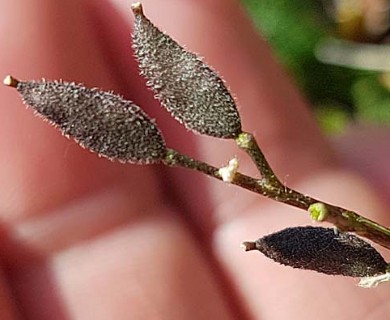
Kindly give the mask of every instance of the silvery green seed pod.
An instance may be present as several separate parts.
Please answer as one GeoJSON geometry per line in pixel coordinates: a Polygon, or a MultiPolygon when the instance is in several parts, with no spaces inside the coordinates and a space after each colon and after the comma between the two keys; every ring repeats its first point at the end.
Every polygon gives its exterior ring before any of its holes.
{"type": "Polygon", "coordinates": [[[338,232],[334,229],[308,226],[306,227],[298,227],[288,228],[261,238],[254,242],[244,242],[243,245],[246,250],[258,250],[271,259],[281,264],[290,266],[296,268],[312,270],[330,275],[341,275],[355,277],[361,277],[372,276],[385,273],[387,268],[387,264],[381,255],[369,244],[360,238],[352,234],[338,232]]]}
{"type": "Polygon", "coordinates": [[[152,89],[161,103],[172,115],[176,119],[195,132],[221,138],[235,138],[241,131],[241,121],[234,100],[219,76],[204,63],[196,55],[185,50],[172,39],[157,28],[144,16],[141,4],[137,3],[132,6],[135,17],[135,24],[132,37],[135,55],[139,63],[140,73],[148,79],[147,83],[152,89]]]}
{"type": "Polygon", "coordinates": [[[9,76],[4,80],[5,84],[16,88],[21,95],[24,103],[61,130],[64,135],[74,138],[80,145],[110,159],[125,162],[144,164],[158,162],[165,157],[166,149],[165,143],[155,123],[135,104],[117,95],[97,89],[90,89],[78,84],[58,81],[19,81],[9,76]]]}

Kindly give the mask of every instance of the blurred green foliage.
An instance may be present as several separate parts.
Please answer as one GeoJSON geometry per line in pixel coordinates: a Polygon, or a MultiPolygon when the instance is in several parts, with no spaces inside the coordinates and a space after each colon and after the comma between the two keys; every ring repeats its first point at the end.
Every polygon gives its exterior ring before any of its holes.
{"type": "Polygon", "coordinates": [[[318,61],[313,53],[319,41],[327,37],[336,35],[335,24],[326,13],[323,7],[323,1],[317,0],[242,0],[255,24],[271,46],[279,60],[292,75],[298,85],[312,104],[317,114],[320,123],[325,131],[331,133],[340,132],[351,119],[362,119],[372,121],[390,122],[390,93],[378,80],[378,75],[369,72],[331,65],[324,64],[318,61]]]}
{"type": "Polygon", "coordinates": [[[388,88],[385,88],[380,80],[382,79],[377,76],[372,76],[360,79],[353,84],[352,91],[355,98],[358,117],[363,120],[379,123],[389,123],[390,119],[390,96],[388,88]]]}

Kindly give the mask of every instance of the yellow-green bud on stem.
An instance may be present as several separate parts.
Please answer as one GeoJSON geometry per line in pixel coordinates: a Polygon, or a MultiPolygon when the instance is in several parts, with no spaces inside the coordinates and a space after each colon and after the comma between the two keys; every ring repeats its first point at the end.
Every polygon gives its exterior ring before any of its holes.
{"type": "Polygon", "coordinates": [[[311,205],[310,205],[308,210],[310,214],[310,216],[312,220],[320,222],[326,220],[327,216],[328,216],[328,212],[327,208],[325,204],[318,202],[320,203],[315,203],[311,205]]]}

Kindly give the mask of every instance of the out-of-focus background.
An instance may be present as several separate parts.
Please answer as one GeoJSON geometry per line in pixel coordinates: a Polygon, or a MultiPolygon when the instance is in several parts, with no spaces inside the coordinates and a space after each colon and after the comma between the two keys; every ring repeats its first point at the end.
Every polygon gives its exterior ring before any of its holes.
{"type": "Polygon", "coordinates": [[[325,132],[329,134],[342,133],[351,122],[356,122],[390,124],[390,0],[242,0],[254,22],[273,49],[275,54],[294,79],[313,106],[319,122],[325,132]]]}

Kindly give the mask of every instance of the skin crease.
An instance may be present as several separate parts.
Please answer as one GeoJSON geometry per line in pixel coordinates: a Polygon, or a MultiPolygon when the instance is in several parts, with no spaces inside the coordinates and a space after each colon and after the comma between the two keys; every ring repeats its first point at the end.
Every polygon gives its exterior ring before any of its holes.
{"type": "MultiPolygon", "coordinates": [[[[384,319],[390,310],[386,302],[390,291],[389,284],[370,290],[358,288],[355,280],[281,267],[255,252],[243,253],[238,243],[293,225],[312,224],[305,213],[185,170],[112,163],[82,149],[26,110],[14,90],[1,86],[0,91],[0,257],[0,319],[217,319],[384,319]]],[[[330,202],[350,208],[389,226],[390,220],[381,200],[375,196],[376,176],[372,172],[381,172],[381,167],[361,166],[365,157],[372,160],[379,156],[375,149],[360,147],[352,135],[331,146],[318,131],[305,103],[272,57],[266,44],[256,34],[235,0],[194,1],[171,0],[163,1],[143,1],[145,13],[159,26],[188,48],[201,54],[225,79],[238,101],[244,130],[253,131],[278,176],[295,188],[330,202]],[[348,168],[349,163],[371,179],[366,181],[348,168]],[[343,147],[340,158],[337,146],[343,147]],[[341,166],[338,158],[348,166],[341,166]]],[[[10,74],[23,79],[67,79],[118,92],[135,101],[157,120],[170,146],[216,165],[223,165],[238,153],[243,172],[254,172],[248,161],[231,142],[196,136],[187,132],[177,124],[158,106],[140,78],[130,50],[129,35],[132,18],[128,1],[0,1],[0,75],[10,74]]],[[[388,141],[389,131],[377,136],[382,141],[388,141]]],[[[387,162],[377,161],[388,173],[387,162]]],[[[381,176],[380,186],[390,184],[381,176]]],[[[389,147],[379,154],[389,156],[389,147]]],[[[368,138],[362,142],[373,144],[368,138]]]]}

